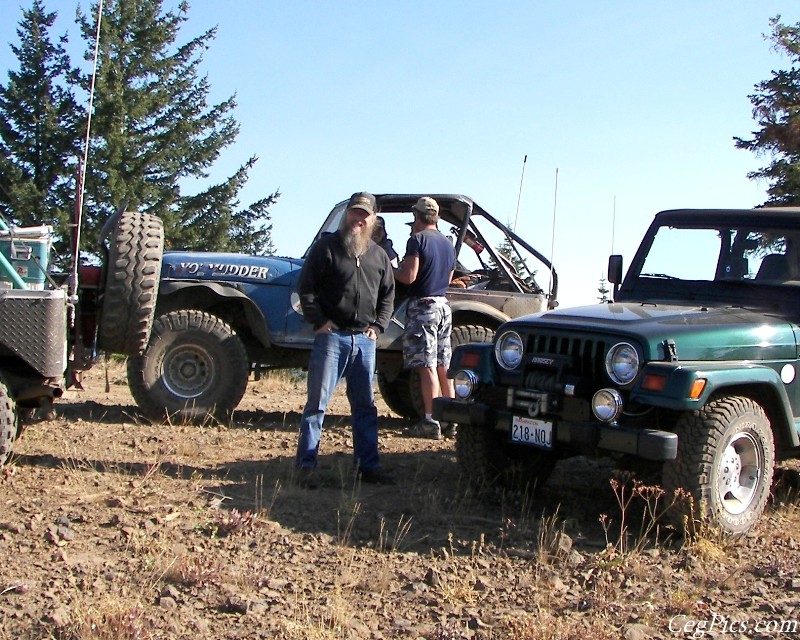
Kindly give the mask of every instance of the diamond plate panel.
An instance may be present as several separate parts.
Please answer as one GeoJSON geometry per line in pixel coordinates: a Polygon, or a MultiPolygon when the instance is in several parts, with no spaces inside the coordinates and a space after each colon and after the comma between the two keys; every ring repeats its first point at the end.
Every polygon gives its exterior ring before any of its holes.
{"type": "Polygon", "coordinates": [[[45,377],[61,377],[66,367],[67,319],[66,294],[63,290],[2,290],[0,294],[0,355],[7,356],[13,354],[23,360],[45,377]]]}

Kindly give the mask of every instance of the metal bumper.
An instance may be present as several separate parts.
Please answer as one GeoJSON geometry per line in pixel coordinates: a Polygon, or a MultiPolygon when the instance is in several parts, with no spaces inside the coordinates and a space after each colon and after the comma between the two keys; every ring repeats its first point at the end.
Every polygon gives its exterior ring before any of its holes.
{"type": "MultiPolygon", "coordinates": [[[[638,429],[623,427],[597,422],[579,422],[555,421],[553,428],[553,440],[556,448],[596,449],[633,455],[645,459],[659,461],[674,460],[677,455],[678,439],[676,433],[652,429],[638,429]]],[[[461,401],[445,398],[435,398],[433,405],[433,417],[437,420],[465,425],[472,425],[499,430],[510,433],[512,416],[511,412],[496,409],[485,404],[461,401]]]]}

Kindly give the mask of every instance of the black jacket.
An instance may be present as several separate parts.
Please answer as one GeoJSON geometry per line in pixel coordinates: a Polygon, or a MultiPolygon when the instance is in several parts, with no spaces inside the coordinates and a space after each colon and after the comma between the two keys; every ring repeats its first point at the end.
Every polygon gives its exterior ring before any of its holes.
{"type": "Polygon", "coordinates": [[[366,252],[357,259],[347,255],[339,232],[323,234],[311,248],[302,269],[298,285],[298,292],[304,317],[316,330],[330,319],[339,329],[365,331],[370,325],[382,332],[387,328],[393,309],[395,287],[393,273],[389,258],[384,250],[371,241],[366,252]]]}

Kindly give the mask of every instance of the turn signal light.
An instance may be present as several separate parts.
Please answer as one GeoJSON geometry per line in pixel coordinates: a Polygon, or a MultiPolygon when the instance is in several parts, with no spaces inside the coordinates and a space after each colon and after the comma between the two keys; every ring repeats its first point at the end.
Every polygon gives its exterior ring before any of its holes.
{"type": "Polygon", "coordinates": [[[701,378],[694,381],[690,390],[689,395],[690,399],[695,399],[699,398],[703,391],[706,385],[707,380],[701,378]]]}
{"type": "Polygon", "coordinates": [[[667,377],[665,376],[653,374],[646,374],[643,379],[642,384],[642,389],[649,391],[661,392],[665,389],[667,382],[667,377]]]}
{"type": "Polygon", "coordinates": [[[480,362],[480,354],[476,352],[467,352],[463,353],[459,362],[459,367],[464,368],[474,368],[478,366],[480,362]]]}

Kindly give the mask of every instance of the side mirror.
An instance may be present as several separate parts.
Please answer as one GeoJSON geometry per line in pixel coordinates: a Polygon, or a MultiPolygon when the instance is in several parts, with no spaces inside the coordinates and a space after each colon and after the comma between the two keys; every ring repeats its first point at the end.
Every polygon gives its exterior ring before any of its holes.
{"type": "Polygon", "coordinates": [[[621,255],[610,255],[608,263],[608,281],[613,284],[618,285],[622,282],[623,263],[623,259],[621,255]]]}

